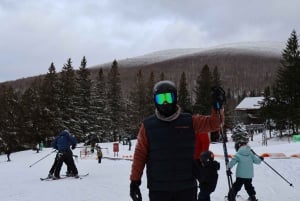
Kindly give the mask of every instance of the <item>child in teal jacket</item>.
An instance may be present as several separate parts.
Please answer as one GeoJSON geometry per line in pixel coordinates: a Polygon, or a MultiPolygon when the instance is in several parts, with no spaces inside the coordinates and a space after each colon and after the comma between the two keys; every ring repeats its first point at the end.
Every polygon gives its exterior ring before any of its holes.
{"type": "Polygon", "coordinates": [[[249,196],[248,200],[251,201],[257,201],[256,196],[255,198],[256,193],[253,185],[252,184],[252,179],[254,176],[254,169],[253,164],[260,164],[263,159],[262,157],[259,157],[252,153],[251,149],[247,144],[247,142],[240,142],[235,145],[237,152],[229,163],[228,167],[230,170],[233,166],[237,164],[236,173],[236,180],[233,185],[228,194],[229,201],[232,201],[229,199],[235,198],[237,194],[241,189],[244,184],[244,186],[246,191],[249,196]]]}

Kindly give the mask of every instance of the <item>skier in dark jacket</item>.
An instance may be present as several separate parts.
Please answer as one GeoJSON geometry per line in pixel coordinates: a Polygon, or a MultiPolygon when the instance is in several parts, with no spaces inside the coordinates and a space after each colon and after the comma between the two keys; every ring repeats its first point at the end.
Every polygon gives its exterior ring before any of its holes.
{"type": "Polygon", "coordinates": [[[200,191],[198,195],[198,201],[210,201],[210,194],[215,191],[218,179],[218,174],[217,172],[220,168],[220,163],[214,160],[214,156],[212,152],[210,151],[205,151],[200,154],[200,165],[199,174],[198,178],[200,191]]]}
{"type": "Polygon", "coordinates": [[[74,150],[76,147],[77,142],[75,138],[71,136],[68,130],[63,130],[53,141],[51,144],[53,148],[58,150],[56,165],[55,167],[53,180],[54,179],[59,179],[60,177],[60,171],[63,163],[64,161],[67,165],[69,170],[71,171],[75,178],[78,178],[78,171],[75,165],[73,158],[73,154],[70,148],[70,145],[74,150]]]}
{"type": "MultiPolygon", "coordinates": [[[[206,132],[215,131],[220,129],[220,119],[217,111],[214,108],[211,115],[193,115],[189,113],[183,113],[180,106],[177,103],[177,90],[175,84],[170,81],[164,80],[155,84],[153,97],[155,102],[156,109],[155,114],[145,119],[142,124],[139,130],[137,142],[135,149],[130,178],[130,195],[133,201],[142,201],[140,189],[141,179],[145,165],[147,168],[147,186],[149,190],[149,195],[150,201],[195,201],[197,198],[197,185],[196,176],[193,171],[196,163],[194,159],[195,141],[195,134],[201,132],[206,132]]],[[[214,91],[213,96],[213,106],[218,102],[221,106],[225,99],[224,94],[219,92],[220,88],[214,91]]],[[[221,120],[223,117],[223,109],[221,109],[221,120]]]]}

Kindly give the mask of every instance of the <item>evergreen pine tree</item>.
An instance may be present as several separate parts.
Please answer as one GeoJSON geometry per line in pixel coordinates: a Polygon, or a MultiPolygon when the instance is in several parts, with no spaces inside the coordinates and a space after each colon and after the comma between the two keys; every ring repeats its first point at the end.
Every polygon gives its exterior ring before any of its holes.
{"type": "Polygon", "coordinates": [[[22,138],[21,125],[22,127],[21,117],[22,117],[20,113],[20,99],[18,94],[14,91],[12,87],[4,85],[1,85],[0,88],[0,142],[3,142],[1,143],[11,146],[13,150],[14,149],[16,145],[20,144],[22,138]]]}
{"type": "Polygon", "coordinates": [[[41,85],[42,81],[40,78],[36,78],[22,96],[22,109],[23,121],[23,125],[22,129],[24,136],[27,136],[25,140],[25,142],[34,144],[38,143],[46,138],[46,132],[45,130],[47,122],[44,121],[44,112],[40,97],[41,85]]]}
{"type": "Polygon", "coordinates": [[[92,83],[91,96],[91,116],[93,116],[93,120],[92,123],[94,124],[93,128],[92,133],[94,133],[101,142],[107,142],[110,140],[108,135],[106,134],[110,133],[110,131],[108,125],[110,121],[109,117],[107,114],[108,109],[106,104],[107,102],[106,98],[107,98],[106,84],[104,75],[103,70],[104,69],[100,68],[97,74],[96,80],[92,83]]]}
{"type": "Polygon", "coordinates": [[[219,71],[218,72],[218,68],[216,65],[213,70],[212,77],[212,86],[221,87],[222,85],[222,84],[219,71]]]}
{"type": "Polygon", "coordinates": [[[77,72],[77,85],[76,83],[77,89],[76,94],[77,94],[75,103],[77,124],[78,124],[80,129],[77,134],[81,133],[80,139],[84,139],[93,129],[93,124],[91,124],[93,120],[93,117],[91,117],[91,110],[90,106],[91,98],[91,85],[90,72],[86,67],[87,62],[85,57],[82,58],[81,64],[78,71],[77,72]]]}
{"type": "Polygon", "coordinates": [[[276,80],[274,86],[274,97],[276,98],[277,108],[280,112],[282,118],[279,118],[280,121],[285,120],[287,124],[289,124],[295,133],[300,124],[300,117],[299,113],[300,109],[300,78],[299,80],[300,74],[300,54],[299,49],[298,38],[295,30],[293,30],[287,42],[286,47],[282,52],[282,56],[281,65],[278,70],[276,80]]]}
{"type": "MultiPolygon", "coordinates": [[[[43,80],[40,92],[41,106],[43,109],[44,117],[43,121],[47,124],[44,125],[44,130],[46,138],[48,138],[44,140],[50,139],[50,137],[57,135],[57,134],[61,129],[63,123],[62,123],[58,104],[59,100],[59,82],[54,63],[52,62],[48,70],[48,71],[43,80]]],[[[47,142],[46,145],[50,145],[47,142]]]]}
{"type": "Polygon", "coordinates": [[[118,64],[116,60],[114,60],[112,64],[111,68],[108,74],[108,80],[107,84],[108,92],[107,92],[108,113],[110,121],[109,126],[112,135],[111,136],[111,140],[113,141],[117,141],[119,136],[122,134],[122,129],[124,117],[123,102],[122,98],[121,81],[119,72],[118,68],[118,64]]]}
{"type": "Polygon", "coordinates": [[[146,98],[145,83],[142,71],[140,70],[139,70],[136,76],[135,84],[133,88],[131,89],[129,97],[130,104],[129,105],[128,111],[130,111],[130,115],[128,119],[130,119],[130,122],[128,126],[130,127],[129,130],[133,133],[137,133],[140,125],[146,115],[146,110],[145,106],[146,102],[146,98]]]}
{"type": "Polygon", "coordinates": [[[187,82],[185,72],[182,72],[180,79],[180,81],[178,93],[178,104],[183,110],[184,111],[188,112],[189,110],[191,113],[192,109],[191,101],[189,93],[187,89],[187,82]]]}
{"type": "Polygon", "coordinates": [[[73,135],[74,134],[77,137],[80,133],[80,129],[78,125],[76,123],[76,116],[75,109],[76,111],[75,105],[76,89],[77,88],[76,83],[76,76],[75,71],[72,65],[72,61],[70,57],[66,62],[63,67],[61,73],[60,80],[59,105],[61,112],[62,116],[63,126],[69,129],[73,135]]]}
{"type": "Polygon", "coordinates": [[[211,93],[212,81],[212,76],[208,65],[204,65],[198,77],[197,78],[196,84],[195,91],[196,98],[195,103],[193,107],[193,112],[195,113],[206,114],[210,114],[211,110],[210,93],[211,93]]]}

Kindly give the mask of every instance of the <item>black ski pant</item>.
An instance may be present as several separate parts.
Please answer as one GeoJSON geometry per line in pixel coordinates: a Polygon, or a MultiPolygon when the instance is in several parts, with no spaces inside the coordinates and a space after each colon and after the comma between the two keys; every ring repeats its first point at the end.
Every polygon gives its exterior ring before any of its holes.
{"type": "MultiPolygon", "coordinates": [[[[56,168],[59,157],[59,153],[57,153],[55,159],[51,168],[49,172],[51,175],[54,174],[55,168],[56,168]]],[[[66,163],[67,167],[67,173],[70,173],[71,172],[70,168],[66,163]]]]}
{"type": "Polygon", "coordinates": [[[197,187],[193,187],[195,188],[191,188],[178,191],[149,191],[149,195],[150,201],[197,201],[197,187]]]}
{"type": "Polygon", "coordinates": [[[59,151],[58,154],[58,161],[57,159],[55,168],[54,172],[54,176],[56,177],[59,177],[61,168],[63,163],[64,162],[65,162],[68,168],[68,171],[73,174],[78,174],[78,171],[75,165],[73,158],[73,154],[71,150],[66,150],[68,151],[59,151]]]}
{"type": "Polygon", "coordinates": [[[228,195],[229,199],[231,194],[234,198],[235,198],[237,194],[241,189],[243,185],[246,191],[249,196],[249,197],[257,194],[256,193],[253,185],[252,184],[252,179],[248,178],[241,178],[237,177],[235,182],[233,183],[232,187],[229,192],[228,195]]]}
{"type": "Polygon", "coordinates": [[[198,195],[198,200],[196,201],[211,201],[210,196],[211,193],[209,192],[204,191],[200,189],[200,191],[198,195]]]}
{"type": "Polygon", "coordinates": [[[59,157],[58,152],[55,157],[54,162],[49,172],[51,174],[53,174],[57,165],[57,162],[59,157]]]}

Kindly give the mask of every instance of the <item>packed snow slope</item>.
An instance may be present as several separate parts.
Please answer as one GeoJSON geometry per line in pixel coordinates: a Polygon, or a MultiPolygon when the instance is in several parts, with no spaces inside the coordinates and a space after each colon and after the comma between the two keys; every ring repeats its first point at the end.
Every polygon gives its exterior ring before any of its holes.
{"type": "MultiPolygon", "coordinates": [[[[89,176],[79,179],[70,178],[58,180],[46,181],[40,181],[40,177],[46,177],[55,157],[55,153],[51,154],[47,157],[34,165],[33,164],[53,151],[51,148],[47,148],[38,153],[32,150],[23,151],[11,154],[12,162],[6,162],[6,155],[0,155],[0,190],[1,188],[0,200],[7,201],[35,201],[39,200],[46,201],[130,201],[129,192],[129,178],[132,160],[126,160],[133,155],[136,141],[132,140],[132,150],[128,151],[128,146],[120,144],[119,149],[118,158],[123,160],[110,160],[114,158],[113,147],[113,143],[106,143],[100,144],[103,149],[104,158],[101,164],[97,162],[95,153],[87,158],[79,158],[76,164],[80,174],[89,173],[89,176]]],[[[255,176],[253,181],[257,194],[258,199],[262,201],[300,201],[300,159],[292,156],[300,156],[300,142],[292,142],[287,139],[283,139],[273,138],[268,141],[268,146],[263,146],[261,140],[261,134],[256,134],[254,140],[248,144],[259,154],[268,154],[273,157],[266,157],[265,161],[279,173],[284,177],[284,179],[279,176],[269,167],[265,164],[255,165],[255,176]],[[294,184],[292,188],[289,183],[294,184]]],[[[222,143],[210,144],[210,148],[215,154],[217,159],[221,164],[218,183],[216,190],[211,196],[211,200],[222,201],[228,190],[227,179],[225,172],[222,143]]],[[[146,178],[144,173],[142,180],[141,190],[144,201],[148,201],[148,190],[146,187],[146,178]]],[[[227,144],[229,154],[235,154],[234,145],[231,140],[227,144]]],[[[245,190],[243,189],[238,193],[244,197],[247,197],[245,190]]],[[[80,155],[80,148],[75,148],[74,154],[80,155]]],[[[65,164],[60,174],[64,174],[66,170],[65,164]]],[[[232,178],[235,180],[235,173],[232,178]]],[[[235,168],[232,169],[234,174],[235,168]]]]}

